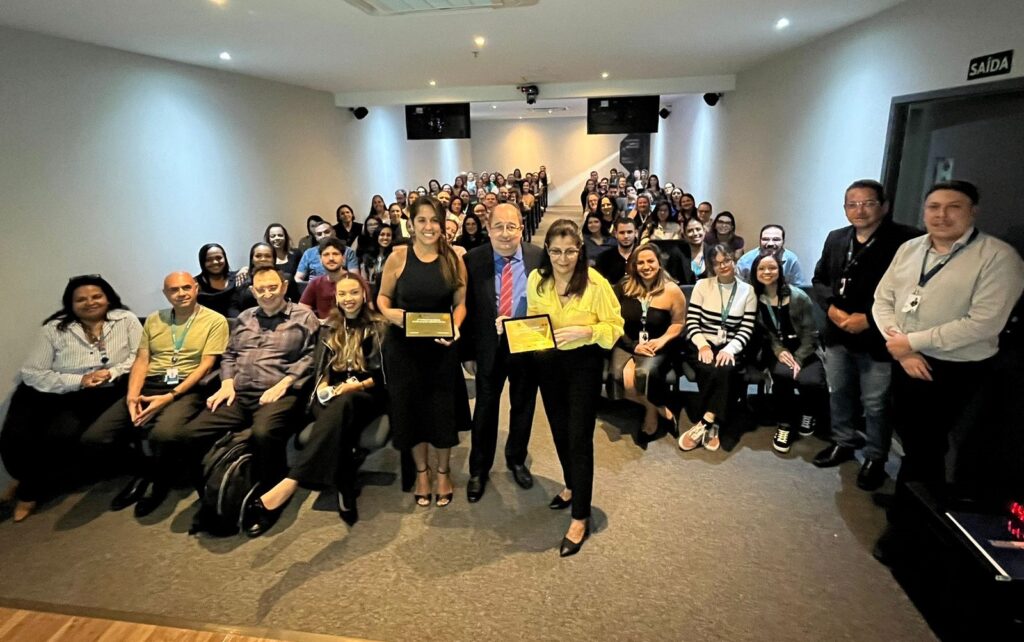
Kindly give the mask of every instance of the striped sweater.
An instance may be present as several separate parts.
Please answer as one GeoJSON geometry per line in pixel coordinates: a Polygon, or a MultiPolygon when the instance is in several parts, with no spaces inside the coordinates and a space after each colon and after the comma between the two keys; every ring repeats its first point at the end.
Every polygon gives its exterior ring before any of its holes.
{"type": "Polygon", "coordinates": [[[726,338],[724,344],[717,339],[722,321],[721,317],[722,309],[728,302],[732,292],[732,284],[723,285],[721,289],[715,276],[699,280],[694,287],[689,302],[684,330],[686,339],[698,348],[720,346],[724,350],[737,356],[749,342],[754,332],[757,304],[753,289],[748,283],[738,279],[734,281],[737,290],[724,325],[726,338]]]}

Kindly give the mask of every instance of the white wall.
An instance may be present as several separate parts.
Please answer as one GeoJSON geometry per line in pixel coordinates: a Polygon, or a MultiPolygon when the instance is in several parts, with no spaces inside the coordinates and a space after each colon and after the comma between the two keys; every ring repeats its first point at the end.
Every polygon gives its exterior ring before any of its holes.
{"type": "MultiPolygon", "coordinates": [[[[1024,53],[1024,3],[1019,0],[983,0],[967,3],[956,0],[914,0],[796,50],[782,54],[738,75],[736,92],[728,93],[715,109],[720,110],[712,136],[723,143],[722,157],[708,168],[711,201],[724,204],[738,215],[740,233],[752,239],[763,222],[781,221],[789,231],[788,245],[811,267],[815,263],[828,230],[847,224],[840,205],[845,187],[856,178],[880,176],[891,98],[897,96],[964,85],[970,58],[1010,48],[1024,53]]],[[[1012,76],[1024,75],[1024,62],[1016,61],[1012,76]]]]}
{"type": "MultiPolygon", "coordinates": [[[[456,174],[472,170],[471,141],[466,139],[406,141],[404,106],[369,106],[369,115],[359,122],[345,110],[343,120],[343,151],[351,166],[345,176],[346,193],[345,197],[354,208],[360,221],[369,212],[371,199],[374,194],[381,194],[387,203],[392,203],[397,188],[409,189],[421,185],[426,186],[430,178],[437,178],[441,184],[452,183],[456,174]]],[[[474,121],[471,133],[475,139],[478,135],[474,121]]]]}
{"type": "Polygon", "coordinates": [[[136,312],[145,313],[166,304],[159,290],[164,274],[175,269],[198,272],[197,250],[204,242],[217,241],[227,247],[232,265],[240,265],[268,222],[278,219],[298,233],[308,212],[333,213],[345,186],[347,156],[341,142],[343,119],[330,94],[9,29],[0,29],[0,214],[5,233],[0,268],[5,276],[4,305],[16,313],[0,335],[0,399],[7,399],[28,346],[37,335],[39,322],[57,308],[67,277],[87,273],[103,273],[136,312]]]}

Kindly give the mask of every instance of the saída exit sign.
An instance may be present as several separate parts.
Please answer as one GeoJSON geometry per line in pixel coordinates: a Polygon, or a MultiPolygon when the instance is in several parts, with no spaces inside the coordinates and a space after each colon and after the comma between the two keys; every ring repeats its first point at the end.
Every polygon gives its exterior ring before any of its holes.
{"type": "Polygon", "coordinates": [[[972,80],[994,76],[1008,74],[1011,70],[1014,50],[1008,50],[975,58],[970,61],[967,80],[972,80]]]}

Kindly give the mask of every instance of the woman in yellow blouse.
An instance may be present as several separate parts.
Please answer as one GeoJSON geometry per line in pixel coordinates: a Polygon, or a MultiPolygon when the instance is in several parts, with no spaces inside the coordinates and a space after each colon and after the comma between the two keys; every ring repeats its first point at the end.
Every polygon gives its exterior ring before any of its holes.
{"type": "Polygon", "coordinates": [[[547,314],[551,317],[557,349],[535,354],[540,390],[565,481],[565,489],[551,500],[549,507],[556,510],[572,507],[572,521],[560,548],[560,556],[565,557],[577,553],[590,532],[589,522],[593,481],[593,436],[605,354],[624,333],[624,323],[617,298],[608,282],[582,258],[583,238],[575,222],[563,219],[552,223],[545,237],[545,254],[539,268],[529,274],[527,286],[528,313],[532,315],[547,314]]]}

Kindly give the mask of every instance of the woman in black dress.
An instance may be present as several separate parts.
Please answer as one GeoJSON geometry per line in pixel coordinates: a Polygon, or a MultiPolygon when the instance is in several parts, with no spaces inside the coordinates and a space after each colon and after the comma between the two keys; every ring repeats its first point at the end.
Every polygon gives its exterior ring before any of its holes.
{"type": "Polygon", "coordinates": [[[686,300],[684,294],[664,269],[661,253],[655,245],[647,244],[634,250],[627,261],[626,278],[614,288],[620,303],[625,332],[611,352],[610,374],[616,385],[612,388],[615,396],[621,395],[644,406],[645,414],[642,429],[644,434],[649,437],[655,434],[661,422],[669,432],[673,429],[674,416],[666,406],[669,389],[666,375],[673,365],[670,355],[677,351],[677,339],[682,332],[686,311],[686,300]]]}
{"type": "Polygon", "coordinates": [[[384,370],[392,400],[390,417],[396,449],[410,449],[417,469],[414,494],[418,505],[429,506],[431,489],[429,450],[436,452],[436,506],[447,506],[451,501],[454,493],[449,468],[450,449],[459,442],[458,431],[470,427],[468,398],[457,350],[454,346],[461,325],[466,315],[465,300],[467,278],[465,265],[448,244],[444,231],[445,212],[440,203],[432,197],[420,196],[411,207],[413,241],[409,245],[396,247],[385,263],[377,307],[391,324],[384,346],[384,370]],[[403,314],[407,312],[451,312],[455,330],[453,339],[410,338],[405,335],[403,314]]]}
{"type": "Polygon", "coordinates": [[[314,359],[316,366],[314,378],[315,385],[308,406],[315,419],[309,439],[285,479],[259,497],[254,496],[246,508],[247,520],[261,525],[252,534],[262,534],[276,519],[277,515],[300,486],[319,488],[334,486],[338,491],[339,515],[350,526],[358,521],[356,484],[359,460],[356,453],[361,432],[372,420],[387,411],[387,398],[381,368],[381,345],[388,322],[369,307],[369,285],[357,274],[347,271],[336,284],[336,304],[320,333],[314,359]]]}

